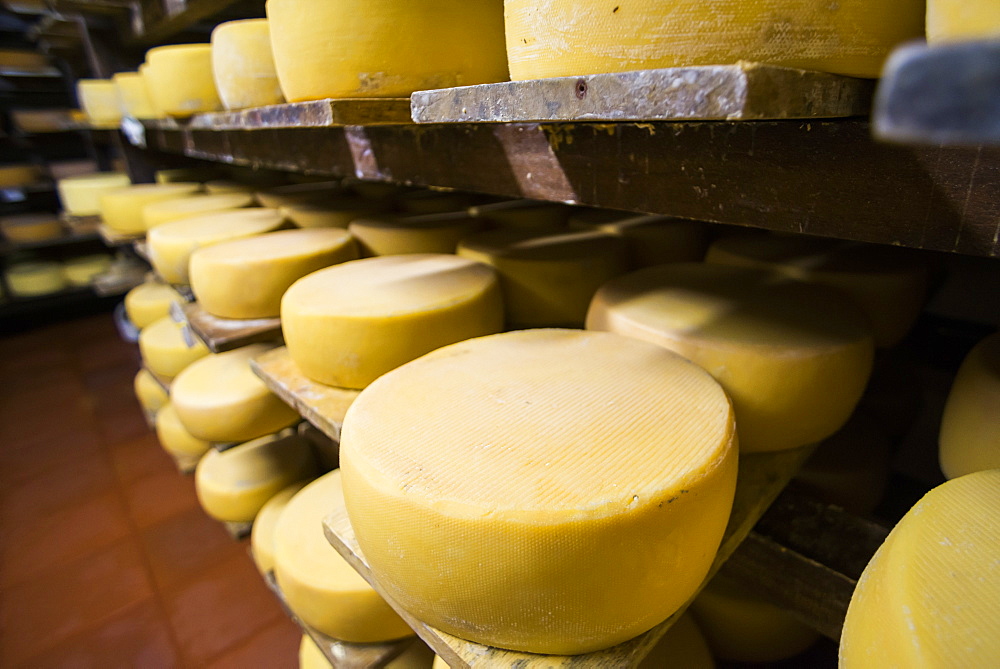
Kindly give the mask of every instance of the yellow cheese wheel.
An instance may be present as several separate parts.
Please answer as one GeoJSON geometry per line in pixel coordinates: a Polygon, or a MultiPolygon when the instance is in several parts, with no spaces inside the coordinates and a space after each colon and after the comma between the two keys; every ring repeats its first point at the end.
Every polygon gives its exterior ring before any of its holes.
{"type": "Polygon", "coordinates": [[[540,3],[535,0],[505,0],[506,44],[512,79],[518,80],[685,66],[730,64],[749,61],[863,77],[878,78],[884,60],[896,43],[923,36],[923,0],[804,2],[800,0],[771,0],[751,3],[744,0],[644,0],[633,5],[597,0],[556,0],[540,3]]]}
{"type": "Polygon", "coordinates": [[[172,403],[168,402],[157,412],[155,424],[157,436],[162,448],[174,458],[182,467],[187,468],[195,465],[211,448],[210,442],[196,438],[189,433],[181,421],[172,403]]]}
{"type": "Polygon", "coordinates": [[[143,74],[136,72],[116,73],[113,78],[118,94],[121,107],[125,115],[139,119],[154,119],[159,116],[152,102],[143,74]]]}
{"type": "Polygon", "coordinates": [[[193,362],[209,354],[207,347],[199,340],[192,335],[190,340],[193,345],[189,346],[183,334],[183,326],[173,320],[169,315],[154,322],[141,330],[138,341],[141,355],[146,368],[164,379],[172,379],[193,362]]]}
{"type": "Polygon", "coordinates": [[[254,194],[256,189],[252,186],[234,181],[222,180],[214,180],[203,183],[205,190],[210,194],[235,193],[241,193],[254,194]]]}
{"type": "Polygon", "coordinates": [[[32,261],[13,264],[6,269],[6,276],[7,284],[12,295],[23,297],[39,296],[59,292],[67,287],[61,263],[48,261],[32,261]]]}
{"type": "Polygon", "coordinates": [[[627,242],[630,268],[637,269],[673,262],[700,261],[704,257],[708,241],[706,226],[702,222],[651,215],[644,215],[606,210],[584,210],[571,215],[568,226],[574,229],[598,231],[620,236],[627,242]]]}
{"type": "Polygon", "coordinates": [[[33,183],[39,179],[41,175],[39,168],[31,164],[14,164],[12,165],[0,165],[0,188],[16,188],[33,183]]]}
{"type": "Polygon", "coordinates": [[[308,635],[304,634],[301,640],[298,653],[299,669],[332,669],[333,666],[315,643],[308,635]]]}
{"type": "Polygon", "coordinates": [[[294,184],[270,188],[257,191],[255,196],[258,202],[265,207],[278,208],[290,205],[311,202],[321,202],[335,197],[342,192],[339,182],[328,181],[326,182],[313,182],[294,184]]]}
{"type": "Polygon", "coordinates": [[[499,647],[538,653],[575,654],[609,647],[644,632],[676,611],[699,587],[713,559],[729,516],[735,484],[737,452],[733,411],[723,389],[702,369],[660,347],[612,334],[569,330],[528,330],[475,339],[439,349],[381,377],[362,392],[347,413],[342,432],[341,459],[347,508],[354,530],[375,577],[393,599],[420,620],[465,639],[499,647]]]}
{"type": "Polygon", "coordinates": [[[59,180],[57,186],[60,199],[66,213],[76,216],[93,216],[100,214],[100,196],[106,192],[129,186],[130,180],[126,174],[118,172],[108,172],[77,176],[59,180]]]}
{"type": "Polygon", "coordinates": [[[734,404],[743,452],[782,450],[813,443],[832,435],[847,421],[863,392],[873,364],[874,350],[870,328],[863,314],[845,297],[828,287],[785,279],[774,273],[755,269],[691,263],[678,263],[643,269],[607,283],[596,293],[587,318],[587,329],[611,331],[656,343],[687,357],[713,375],[726,390],[734,404]]]}
{"type": "Polygon", "coordinates": [[[397,204],[403,212],[414,215],[427,215],[463,211],[472,205],[475,200],[474,196],[464,193],[427,190],[415,190],[397,195],[397,204]]]}
{"type": "Polygon", "coordinates": [[[274,560],[274,532],[280,517],[288,503],[309,481],[304,479],[291,484],[283,489],[268,500],[261,508],[255,517],[250,539],[253,559],[258,569],[263,575],[273,570],[274,560]]]}
{"type": "Polygon", "coordinates": [[[307,202],[282,205],[281,211],[292,223],[301,228],[335,227],[342,228],[347,228],[350,223],[356,219],[381,213],[389,209],[390,203],[386,200],[381,201],[362,198],[340,198],[316,202],[307,202]]]}
{"type": "Polygon", "coordinates": [[[151,98],[158,111],[170,116],[185,117],[198,113],[221,110],[222,106],[213,78],[211,44],[183,44],[157,47],[147,51],[147,68],[144,73],[151,98]]]}
{"type": "Polygon", "coordinates": [[[279,231],[244,239],[220,243],[195,251],[190,258],[190,274],[192,289],[199,303],[206,312],[222,318],[245,319],[275,317],[281,313],[281,298],[291,285],[299,279],[320,269],[358,258],[357,244],[349,233],[341,228],[279,231]]]}
{"type": "Polygon", "coordinates": [[[180,294],[170,286],[161,283],[147,282],[132,289],[126,294],[124,302],[127,315],[132,324],[141,330],[156,321],[168,316],[170,311],[170,305],[174,303],[183,304],[184,300],[180,294]]]}
{"type": "Polygon", "coordinates": [[[939,439],[939,456],[941,468],[947,478],[954,478],[970,473],[987,469],[1000,469],[1000,333],[996,333],[979,342],[965,358],[952,384],[942,418],[939,439]]]}
{"type": "Polygon", "coordinates": [[[268,345],[255,344],[205,358],[187,368],[175,380],[171,387],[172,400],[183,423],[192,435],[212,442],[242,442],[276,432],[298,421],[300,415],[270,392],[250,368],[250,360],[268,350],[268,345]]]}
{"type": "Polygon", "coordinates": [[[110,229],[125,233],[141,233],[147,231],[142,213],[145,207],[153,203],[186,197],[200,190],[200,184],[187,182],[164,184],[141,184],[105,191],[99,197],[102,220],[110,229]]]}
{"type": "Polygon", "coordinates": [[[714,669],[715,665],[712,655],[704,636],[697,624],[689,613],[685,613],[673,624],[645,658],[638,664],[638,669],[714,669]]]}
{"type": "Polygon", "coordinates": [[[928,668],[933,667],[994,667],[1000,665],[1000,529],[995,520],[1000,516],[1000,469],[973,473],[951,480],[930,491],[898,523],[862,574],[849,605],[840,644],[840,667],[847,669],[878,667],[928,668]]]}
{"type": "Polygon", "coordinates": [[[195,475],[195,489],[199,502],[207,515],[225,522],[251,522],[267,501],[294,482],[315,475],[316,465],[309,443],[300,436],[277,434],[258,438],[223,451],[211,449],[200,459],[195,475]]]}
{"type": "Polygon", "coordinates": [[[200,194],[153,203],[144,207],[142,211],[143,222],[148,231],[158,226],[172,222],[206,214],[252,206],[253,198],[250,194],[240,193],[226,193],[224,194],[200,194]]]}
{"type": "Polygon", "coordinates": [[[564,227],[572,209],[566,205],[528,200],[513,200],[469,207],[469,211],[471,215],[485,220],[498,228],[521,230],[544,230],[564,227]]]}
{"type": "Polygon", "coordinates": [[[185,168],[176,168],[159,170],[154,173],[155,184],[165,184],[181,182],[196,182],[200,184],[208,180],[216,177],[218,173],[214,168],[204,167],[189,167],[185,168]]]}
{"type": "Polygon", "coordinates": [[[935,44],[959,40],[974,40],[1000,37],[1000,4],[992,0],[927,0],[926,21],[926,35],[928,43],[935,44]]]}
{"type": "Polygon", "coordinates": [[[343,495],[340,470],[333,470],[309,484],[293,497],[282,513],[274,533],[274,567],[275,577],[289,607],[301,620],[324,634],[343,641],[363,643],[391,640],[412,635],[412,631],[392,609],[340,555],[325,538],[322,523],[331,508],[331,501],[343,495]]]}
{"type": "Polygon", "coordinates": [[[52,214],[21,214],[0,218],[0,229],[9,241],[17,243],[27,243],[57,239],[65,234],[59,218],[52,214]]]}
{"type": "Polygon", "coordinates": [[[145,369],[141,369],[135,376],[133,385],[135,394],[138,401],[144,410],[151,413],[157,413],[163,406],[169,402],[169,396],[166,390],[157,382],[149,371],[145,369]]]}
{"type": "Polygon", "coordinates": [[[269,27],[267,19],[250,19],[223,23],[213,30],[211,37],[213,74],[220,98],[226,109],[233,110],[283,103],[284,99],[279,86],[272,51],[269,27]]]}
{"type": "Polygon", "coordinates": [[[481,227],[481,222],[463,212],[419,216],[364,216],[351,222],[347,228],[358,241],[363,254],[367,256],[378,256],[420,253],[437,253],[442,254],[455,253],[458,243],[481,227]]]}
{"type": "Polygon", "coordinates": [[[531,232],[507,230],[498,230],[474,235],[462,240],[457,251],[458,255],[494,266],[499,276],[504,298],[508,326],[517,328],[557,326],[564,327],[582,327],[591,298],[601,285],[627,271],[627,252],[625,243],[620,237],[598,232],[561,233],[539,236],[531,232]]]}
{"type": "Polygon", "coordinates": [[[503,305],[495,272],[483,264],[448,255],[418,254],[399,256],[385,256],[349,262],[316,272],[296,282],[285,294],[281,306],[282,328],[289,353],[304,375],[322,384],[362,389],[379,376],[407,362],[444,345],[500,331],[503,325],[503,305]]]}
{"type": "Polygon", "coordinates": [[[95,254],[68,259],[63,264],[63,273],[69,286],[88,286],[95,277],[108,272],[112,264],[112,257],[106,254],[95,254]]]}
{"type": "Polygon", "coordinates": [[[203,215],[160,225],[149,231],[147,237],[150,259],[153,266],[163,279],[171,283],[186,284],[190,283],[189,270],[190,257],[197,249],[223,242],[246,238],[275,230],[283,224],[284,218],[276,209],[248,208],[203,215]]]}
{"type": "Polygon", "coordinates": [[[80,104],[85,113],[90,124],[98,128],[117,128],[120,123],[122,115],[122,109],[117,87],[111,79],[82,79],[77,82],[77,93],[80,104]]]}
{"type": "Polygon", "coordinates": [[[432,669],[450,669],[449,666],[445,660],[439,656],[435,656],[432,667],[432,669]]]}

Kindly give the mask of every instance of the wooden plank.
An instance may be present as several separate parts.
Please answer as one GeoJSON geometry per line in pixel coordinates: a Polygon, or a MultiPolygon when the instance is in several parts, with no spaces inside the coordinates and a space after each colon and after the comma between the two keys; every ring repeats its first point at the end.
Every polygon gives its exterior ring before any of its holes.
{"type": "Polygon", "coordinates": [[[874,86],[873,81],[824,73],[745,62],[739,64],[672,68],[507,82],[416,92],[411,95],[412,118],[416,123],[601,121],[751,120],[863,116],[869,113],[874,86]]]}
{"type": "MultiPolygon", "coordinates": [[[[331,512],[324,522],[324,529],[331,544],[399,614],[431,648],[453,668],[486,667],[528,669],[603,667],[622,669],[636,666],[684,611],[690,600],[678,612],[650,631],[634,639],[604,651],[575,656],[537,655],[492,648],[464,640],[420,622],[387,596],[372,574],[358,543],[343,503],[331,501],[331,512]]],[[[741,455],[733,510],[717,555],[707,578],[706,583],[740,544],[763,513],[813,451],[812,446],[792,450],[741,455]]]]}
{"type": "Polygon", "coordinates": [[[312,127],[328,127],[352,125],[398,124],[411,122],[409,98],[353,98],[349,99],[329,99],[267,106],[232,112],[200,114],[193,117],[188,125],[191,129],[210,130],[258,130],[312,127]]]}
{"type": "Polygon", "coordinates": [[[208,313],[196,302],[190,302],[182,306],[184,317],[194,334],[214,353],[220,353],[254,343],[281,341],[281,327],[280,318],[248,319],[243,320],[219,318],[208,313]]]}
{"type": "Polygon", "coordinates": [[[92,234],[98,232],[101,224],[101,220],[100,216],[74,216],[64,212],[60,214],[60,219],[69,229],[78,234],[92,234]]]}
{"type": "Polygon", "coordinates": [[[361,392],[356,390],[330,387],[314,382],[303,375],[289,355],[286,347],[279,347],[263,354],[251,361],[251,368],[276,395],[299,412],[302,416],[334,441],[339,442],[344,417],[349,407],[361,392]]]}
{"type": "Polygon", "coordinates": [[[113,229],[102,223],[98,227],[98,233],[104,242],[109,246],[116,247],[121,246],[132,245],[135,241],[145,239],[145,232],[135,233],[124,233],[113,229]]]}

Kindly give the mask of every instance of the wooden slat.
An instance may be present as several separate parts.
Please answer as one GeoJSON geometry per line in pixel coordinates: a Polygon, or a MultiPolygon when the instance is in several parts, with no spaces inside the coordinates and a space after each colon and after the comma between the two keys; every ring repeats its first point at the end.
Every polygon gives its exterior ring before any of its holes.
{"type": "MultiPolygon", "coordinates": [[[[559,656],[537,655],[492,648],[460,639],[417,620],[389,597],[374,578],[358,543],[343,503],[331,501],[331,512],[324,523],[324,530],[333,547],[365,578],[436,653],[444,658],[452,668],[484,667],[510,669],[567,669],[589,667],[624,669],[635,667],[683,612],[687,604],[667,620],[640,637],[606,650],[579,656],[559,656]]],[[[792,450],[741,455],[733,510],[719,550],[706,581],[716,572],[748,534],[755,523],[812,452],[812,446],[792,450]]]]}
{"type": "Polygon", "coordinates": [[[105,243],[110,246],[121,246],[132,245],[135,241],[145,239],[145,232],[135,233],[124,233],[113,229],[104,224],[100,224],[97,229],[100,236],[105,243]]]}
{"type": "Polygon", "coordinates": [[[190,302],[182,306],[184,317],[194,334],[214,353],[220,353],[255,343],[281,341],[281,324],[279,318],[252,319],[243,320],[219,318],[208,313],[196,302],[190,302]]]}
{"type": "Polygon", "coordinates": [[[187,127],[198,130],[258,130],[355,125],[395,124],[410,123],[410,100],[406,98],[357,98],[353,99],[328,99],[260,107],[235,112],[200,114],[191,119],[187,127]]]}

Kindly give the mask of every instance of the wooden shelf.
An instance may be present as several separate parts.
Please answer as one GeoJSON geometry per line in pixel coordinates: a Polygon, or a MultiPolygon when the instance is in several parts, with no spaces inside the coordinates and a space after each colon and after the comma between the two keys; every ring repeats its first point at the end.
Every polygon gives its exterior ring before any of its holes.
{"type": "Polygon", "coordinates": [[[195,302],[190,302],[182,306],[184,318],[194,334],[215,354],[235,349],[249,344],[267,342],[278,342],[282,340],[280,318],[253,319],[249,320],[224,319],[209,314],[195,302]]]}
{"type": "Polygon", "coordinates": [[[124,233],[113,229],[102,223],[98,227],[98,233],[103,241],[109,246],[114,247],[132,245],[135,241],[145,239],[145,233],[124,233]]]}

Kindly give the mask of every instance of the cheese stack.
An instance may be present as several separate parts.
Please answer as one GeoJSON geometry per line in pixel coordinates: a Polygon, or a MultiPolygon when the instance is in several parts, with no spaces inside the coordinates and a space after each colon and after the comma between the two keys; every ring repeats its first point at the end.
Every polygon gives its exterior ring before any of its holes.
{"type": "Polygon", "coordinates": [[[947,478],[952,478],[987,469],[1000,469],[1000,332],[980,341],[965,358],[953,382],[942,417],[939,439],[939,456],[941,468],[947,478]]]}
{"type": "Polygon", "coordinates": [[[59,180],[57,186],[61,203],[66,213],[75,216],[94,216],[100,214],[100,196],[107,192],[131,185],[127,174],[116,172],[100,173],[83,175],[59,180]]]}
{"type": "Polygon", "coordinates": [[[142,369],[135,376],[133,385],[135,394],[138,401],[146,413],[156,414],[163,406],[169,402],[169,396],[167,392],[154,378],[148,370],[142,369]]]}
{"type": "Polygon", "coordinates": [[[221,100],[226,109],[235,110],[266,105],[278,104],[284,101],[277,78],[275,68],[267,19],[250,19],[223,23],[214,28],[211,36],[212,52],[212,69],[215,83],[221,100]]]}
{"type": "Polygon", "coordinates": [[[132,289],[126,294],[124,302],[126,313],[129,319],[135,327],[141,330],[156,321],[168,316],[170,311],[170,305],[174,303],[183,304],[185,299],[171,287],[161,283],[147,282],[132,289]]]}
{"type": "Polygon", "coordinates": [[[57,239],[64,234],[62,225],[57,217],[52,214],[22,214],[0,218],[0,229],[7,240],[17,243],[27,243],[57,239]]]}
{"type": "Polygon", "coordinates": [[[95,277],[105,273],[110,269],[112,262],[112,257],[104,253],[85,256],[68,259],[63,263],[63,273],[69,286],[81,287],[89,285],[95,277]]]}
{"type": "Polygon", "coordinates": [[[342,430],[341,457],[347,512],[373,574],[391,598],[418,619],[464,639],[498,647],[535,653],[578,654],[612,646],[650,629],[676,611],[699,587],[714,557],[729,516],[735,485],[737,453],[733,412],[723,389],[703,370],[667,350],[617,335],[569,330],[529,330],[480,338],[444,347],[382,376],[361,393],[348,410],[342,430]]]}
{"type": "Polygon", "coordinates": [[[90,124],[97,128],[117,128],[120,123],[122,115],[122,109],[117,89],[113,81],[109,79],[82,79],[77,82],[77,93],[80,104],[90,124]]]}
{"type": "Polygon", "coordinates": [[[194,468],[202,457],[210,450],[211,446],[209,442],[195,437],[188,432],[181,421],[174,406],[168,402],[156,414],[155,425],[157,437],[161,446],[175,461],[179,468],[186,471],[194,468]]]}
{"type": "Polygon", "coordinates": [[[953,41],[986,39],[1000,37],[1000,4],[992,0],[927,0],[926,23],[926,39],[931,45],[953,41]]]}
{"type": "Polygon", "coordinates": [[[200,194],[153,203],[144,207],[142,211],[143,223],[147,231],[163,224],[207,214],[251,206],[253,202],[252,196],[244,193],[213,194],[200,194]]]}
{"type": "Polygon", "coordinates": [[[207,347],[199,340],[189,334],[190,340],[185,340],[184,327],[167,316],[152,323],[141,330],[138,341],[141,355],[145,366],[153,373],[167,380],[171,380],[192,363],[209,354],[207,347]]]}
{"type": "Polygon", "coordinates": [[[469,207],[470,215],[483,219],[493,226],[504,229],[548,231],[564,227],[572,209],[566,205],[529,200],[513,200],[469,207]]]}
{"type": "Polygon", "coordinates": [[[200,184],[188,182],[177,182],[166,184],[139,184],[107,191],[101,194],[99,198],[101,214],[104,224],[113,230],[124,233],[144,233],[146,229],[143,212],[146,206],[158,202],[186,197],[200,190],[200,184]]]}
{"type": "Polygon", "coordinates": [[[211,50],[210,44],[181,44],[153,48],[147,52],[147,68],[144,73],[151,98],[158,111],[169,116],[187,117],[197,113],[221,110],[222,106],[213,77],[211,50]]]}
{"type": "Polygon", "coordinates": [[[274,560],[274,534],[279,518],[290,500],[310,481],[301,480],[289,485],[273,496],[263,505],[255,517],[251,535],[251,555],[258,569],[263,575],[273,570],[274,560]]]}
{"type": "Polygon", "coordinates": [[[12,296],[29,297],[44,295],[58,292],[66,288],[66,281],[60,263],[49,261],[29,261],[10,265],[6,270],[6,280],[12,296]]]}
{"type": "Polygon", "coordinates": [[[118,94],[121,107],[124,114],[137,119],[155,119],[159,116],[152,102],[143,74],[139,72],[116,73],[113,78],[118,94]]]}
{"type": "Polygon", "coordinates": [[[643,215],[607,210],[583,210],[570,216],[569,227],[574,229],[598,231],[620,236],[627,242],[630,269],[638,269],[673,262],[699,261],[704,257],[707,244],[706,225],[700,222],[653,215],[643,215]]]}
{"type": "Polygon", "coordinates": [[[389,209],[389,202],[385,200],[373,200],[355,197],[349,197],[326,201],[294,203],[281,206],[281,211],[292,223],[301,228],[333,227],[346,228],[354,220],[368,216],[377,215],[389,209]]]}
{"type": "Polygon", "coordinates": [[[481,222],[462,211],[449,214],[440,214],[401,217],[387,216],[376,217],[370,216],[361,217],[351,222],[347,228],[358,241],[364,256],[380,256],[422,253],[434,253],[443,254],[454,253],[460,241],[481,227],[481,222]]]}

